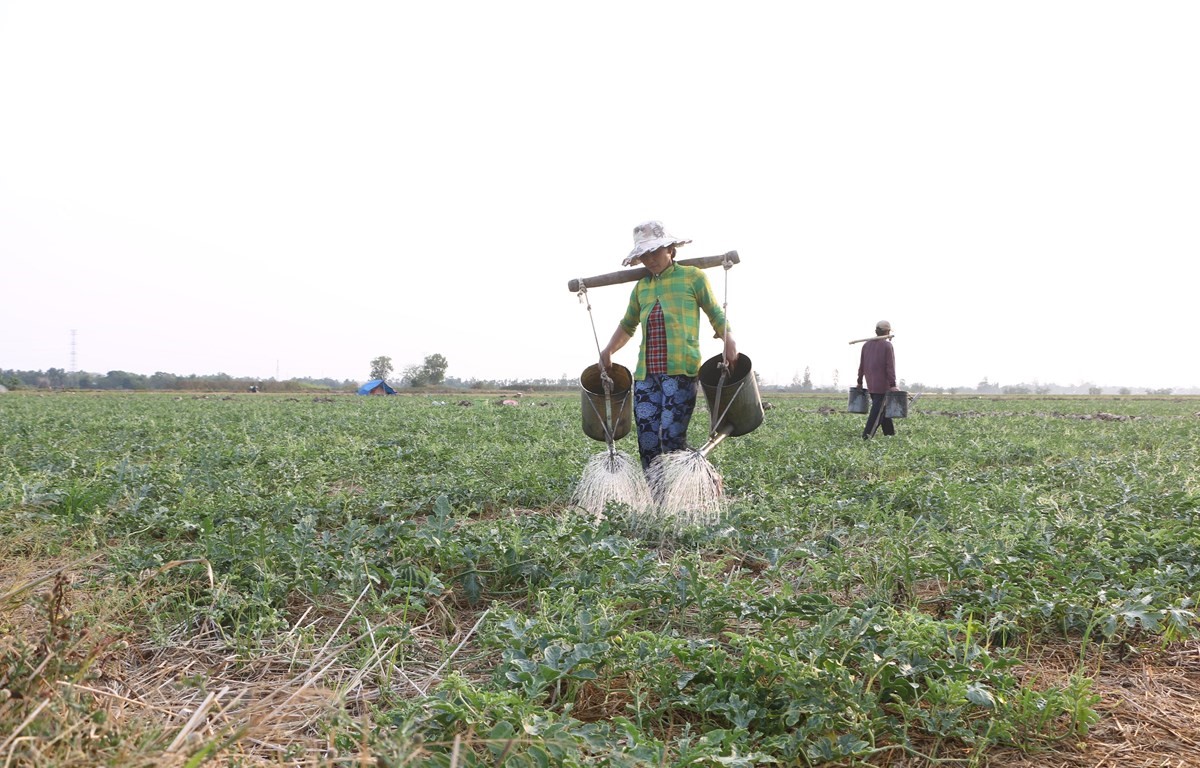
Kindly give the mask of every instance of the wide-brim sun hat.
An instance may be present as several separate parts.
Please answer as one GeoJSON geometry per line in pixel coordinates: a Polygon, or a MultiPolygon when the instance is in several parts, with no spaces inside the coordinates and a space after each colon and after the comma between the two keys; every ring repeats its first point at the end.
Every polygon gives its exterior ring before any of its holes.
{"type": "Polygon", "coordinates": [[[623,266],[632,266],[640,263],[642,256],[665,246],[676,246],[691,243],[691,240],[674,237],[665,231],[661,222],[657,221],[646,221],[636,226],[633,231],[634,239],[634,247],[623,261],[623,266]]]}

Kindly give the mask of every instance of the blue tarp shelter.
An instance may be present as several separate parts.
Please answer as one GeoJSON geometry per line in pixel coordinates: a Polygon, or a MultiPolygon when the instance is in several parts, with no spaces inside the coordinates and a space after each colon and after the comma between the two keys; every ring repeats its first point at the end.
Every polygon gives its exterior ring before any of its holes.
{"type": "Polygon", "coordinates": [[[358,390],[358,395],[391,395],[395,394],[395,390],[382,379],[377,379],[366,382],[358,390]]]}

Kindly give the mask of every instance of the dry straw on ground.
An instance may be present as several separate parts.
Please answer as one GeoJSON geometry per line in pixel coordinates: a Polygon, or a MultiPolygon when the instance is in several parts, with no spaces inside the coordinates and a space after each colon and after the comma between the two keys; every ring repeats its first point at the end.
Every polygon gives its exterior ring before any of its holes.
{"type": "MultiPolygon", "coordinates": [[[[1100,696],[1100,721],[1092,727],[1084,740],[1051,752],[1029,755],[1005,751],[992,756],[988,764],[997,768],[1200,768],[1200,641],[1193,640],[1166,648],[1138,653],[1121,645],[1105,658],[1092,659],[1089,664],[1100,668],[1093,678],[1093,691],[1100,696]],[[1118,658],[1116,650],[1130,653],[1118,658]]],[[[1024,677],[1051,682],[1064,680],[1079,668],[1077,649],[1064,648],[1045,652],[1025,664],[1024,677]]]]}
{"type": "MultiPolygon", "coordinates": [[[[455,622],[465,614],[437,606],[406,633],[387,633],[356,614],[358,602],[338,613],[309,606],[271,648],[234,648],[216,626],[181,631],[167,641],[128,637],[133,644],[119,652],[102,625],[65,639],[61,649],[41,650],[37,639],[48,635],[46,616],[29,608],[57,583],[53,575],[26,579],[18,588],[5,589],[0,618],[8,639],[24,638],[26,650],[37,648],[44,657],[40,670],[52,669],[53,655],[95,656],[86,674],[52,679],[39,672],[41,703],[19,717],[10,717],[22,702],[0,702],[0,714],[6,724],[22,720],[11,732],[0,737],[0,765],[90,765],[98,760],[128,765],[184,766],[200,750],[211,749],[210,759],[247,765],[297,766],[347,764],[358,758],[340,753],[330,734],[348,726],[371,732],[370,706],[385,694],[396,698],[425,696],[444,677],[461,666],[462,653],[487,615],[487,610],[467,626],[455,622]]],[[[75,590],[76,608],[104,612],[99,596],[75,590]]]]}

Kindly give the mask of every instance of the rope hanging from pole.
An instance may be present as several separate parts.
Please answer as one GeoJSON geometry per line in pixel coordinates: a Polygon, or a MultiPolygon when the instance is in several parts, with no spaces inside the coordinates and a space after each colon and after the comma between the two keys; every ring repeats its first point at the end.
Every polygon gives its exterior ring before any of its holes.
{"type": "MultiPolygon", "coordinates": [[[[590,300],[587,293],[588,289],[583,280],[579,278],[577,294],[581,303],[585,303],[593,333],[594,341],[597,351],[597,358],[599,359],[601,355],[601,349],[596,328],[590,300]]],[[[601,366],[600,374],[605,390],[606,395],[610,394],[613,386],[613,380],[607,371],[601,366]]]]}
{"type": "MultiPolygon", "coordinates": [[[[730,323],[728,313],[728,275],[733,263],[728,252],[724,257],[722,263],[724,278],[722,312],[724,316],[723,345],[719,367],[720,373],[716,389],[717,402],[720,402],[725,381],[729,373],[729,362],[725,358],[725,351],[728,347],[730,323]]],[[[732,397],[723,412],[717,415],[716,403],[710,412],[710,435],[714,435],[717,431],[717,427],[720,421],[728,411],[733,401],[732,397]]],[[[732,361],[735,365],[737,361],[732,361]]]]}
{"type": "MultiPolygon", "coordinates": [[[[614,381],[603,365],[598,365],[605,398],[605,413],[601,418],[609,451],[610,456],[615,455],[615,441],[614,434],[615,430],[612,403],[612,393],[614,386],[614,381]]],[[[597,360],[601,358],[601,350],[587,287],[584,281],[579,279],[577,294],[581,303],[585,303],[592,329],[594,341],[597,351],[597,360]]],[[[592,406],[593,410],[597,416],[601,417],[593,403],[592,406]]]]}
{"type": "MultiPolygon", "coordinates": [[[[725,325],[723,342],[727,345],[728,341],[730,323],[728,317],[728,279],[729,271],[732,267],[734,263],[730,257],[731,253],[726,253],[722,264],[724,275],[724,301],[722,307],[723,313],[725,316],[725,325]]],[[[735,359],[732,363],[737,364],[735,359]]]]}

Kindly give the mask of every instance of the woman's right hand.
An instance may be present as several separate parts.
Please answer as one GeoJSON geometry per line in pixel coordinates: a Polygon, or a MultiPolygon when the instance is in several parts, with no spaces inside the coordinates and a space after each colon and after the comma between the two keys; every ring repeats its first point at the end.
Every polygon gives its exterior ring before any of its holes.
{"type": "Polygon", "coordinates": [[[618,326],[609,342],[600,352],[600,365],[604,371],[610,371],[612,364],[611,355],[620,349],[633,337],[618,326]]]}

